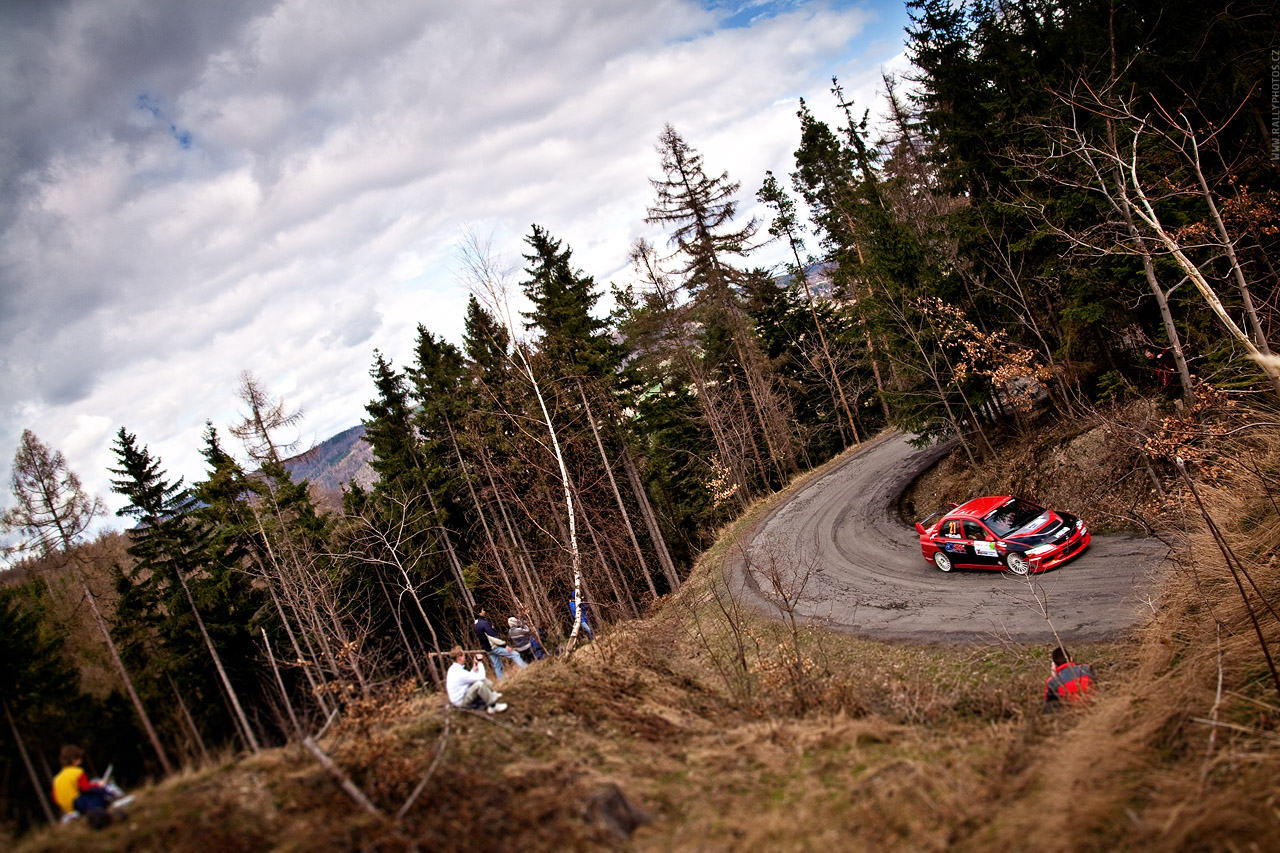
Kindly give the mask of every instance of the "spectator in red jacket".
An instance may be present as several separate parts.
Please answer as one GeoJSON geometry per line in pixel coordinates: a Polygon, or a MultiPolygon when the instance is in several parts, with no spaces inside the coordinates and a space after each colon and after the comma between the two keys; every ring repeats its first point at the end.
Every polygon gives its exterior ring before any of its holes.
{"type": "Polygon", "coordinates": [[[1093,670],[1087,665],[1076,664],[1060,646],[1053,650],[1052,656],[1054,671],[1046,682],[1044,702],[1045,713],[1058,710],[1065,706],[1075,706],[1083,704],[1092,690],[1096,679],[1093,670]]]}

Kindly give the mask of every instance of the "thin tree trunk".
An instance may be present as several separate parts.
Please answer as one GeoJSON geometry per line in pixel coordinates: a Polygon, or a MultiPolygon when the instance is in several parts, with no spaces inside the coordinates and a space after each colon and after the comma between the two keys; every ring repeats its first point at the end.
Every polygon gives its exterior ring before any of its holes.
{"type": "Polygon", "coordinates": [[[201,759],[202,765],[207,766],[210,762],[209,755],[202,737],[196,724],[181,694],[171,676],[166,672],[166,677],[177,702],[183,718],[192,736],[194,744],[198,749],[201,759]]]}
{"type": "Polygon", "coordinates": [[[535,591],[534,604],[541,611],[540,615],[544,625],[548,625],[555,621],[555,613],[547,611],[550,604],[546,591],[541,585],[539,572],[534,571],[528,549],[523,540],[509,513],[495,477],[491,461],[486,453],[482,456],[493,497],[498,506],[502,520],[505,526],[511,552],[518,567],[524,574],[528,586],[535,591]]]}
{"type": "Polygon", "coordinates": [[[56,826],[58,822],[55,816],[45,792],[45,787],[37,775],[24,741],[17,727],[9,706],[7,698],[0,699],[8,723],[35,792],[43,810],[50,824],[56,826]]]}
{"type": "MultiPolygon", "coordinates": [[[[673,333],[667,333],[674,340],[677,355],[694,386],[698,406],[706,420],[726,470],[737,487],[736,500],[740,508],[745,508],[750,492],[745,470],[745,462],[731,445],[717,399],[708,386],[700,368],[684,341],[683,333],[678,329],[673,333]]],[[[666,315],[671,318],[677,310],[674,299],[658,274],[650,268],[647,274],[662,300],[666,315]]]]}
{"type": "Polygon", "coordinates": [[[802,281],[822,350],[829,369],[831,373],[832,380],[838,396],[838,403],[845,413],[855,446],[861,441],[852,410],[849,404],[821,324],[816,309],[816,304],[806,277],[802,274],[802,281]]]}
{"type": "Polygon", "coordinates": [[[626,598],[626,603],[629,612],[633,618],[638,618],[641,612],[641,608],[632,589],[632,584],[628,582],[628,578],[624,568],[624,563],[617,549],[608,537],[600,541],[610,566],[618,577],[623,593],[626,598]]]}
{"type": "MultiPolygon", "coordinates": [[[[260,751],[260,747],[241,705],[237,694],[228,677],[220,657],[209,635],[195,602],[184,574],[179,570],[177,574],[203,639],[230,700],[245,729],[251,751],[256,754],[260,751]]],[[[200,750],[204,752],[203,743],[200,750]]]]}
{"type": "Polygon", "coordinates": [[[646,491],[640,478],[629,450],[624,443],[621,453],[623,464],[652,542],[658,555],[659,562],[668,580],[670,590],[674,591],[680,587],[680,580],[646,491]]]}
{"type": "Polygon", "coordinates": [[[378,571],[378,576],[379,585],[390,608],[399,634],[406,653],[415,672],[419,684],[425,684],[426,682],[413,647],[404,629],[399,602],[391,597],[380,571],[378,571]]]}
{"type": "MultiPolygon", "coordinates": [[[[1164,247],[1186,274],[1205,300],[1214,315],[1231,336],[1245,348],[1258,364],[1271,382],[1276,393],[1280,396],[1280,368],[1260,350],[1251,338],[1240,329],[1222,303],[1213,287],[1205,278],[1199,267],[1188,258],[1180,244],[1165,229],[1144,189],[1138,173],[1138,142],[1144,128],[1140,125],[1133,133],[1132,153],[1125,165],[1128,181],[1127,187],[1131,187],[1139,203],[1132,206],[1133,212],[1153,233],[1157,241],[1164,247]]],[[[1120,159],[1112,128],[1112,121],[1107,122],[1112,147],[1113,167],[1117,167],[1120,159]]],[[[1127,198],[1127,190],[1122,183],[1122,188],[1127,198]]]]}
{"type": "Polygon", "coordinates": [[[1186,135],[1192,146],[1194,172],[1198,180],[1202,195],[1210,211],[1219,237],[1230,264],[1236,284],[1249,325],[1253,334],[1254,342],[1260,352],[1265,355],[1272,355],[1269,345],[1260,323],[1242,267],[1235,252],[1234,241],[1231,239],[1209,187],[1201,166],[1198,143],[1189,125],[1189,120],[1184,116],[1179,117],[1188,124],[1186,135]]]}
{"type": "MultiPolygon", "coordinates": [[[[469,614],[474,618],[475,606],[475,600],[466,584],[462,567],[447,531],[443,526],[439,530],[439,537],[445,546],[449,560],[468,610],[469,614]]],[[[440,519],[443,525],[443,518],[438,509],[432,492],[424,482],[423,487],[427,495],[434,516],[440,519]]]]}
{"type": "MultiPolygon", "coordinates": [[[[879,401],[887,424],[892,423],[891,414],[885,394],[885,387],[880,368],[876,349],[869,331],[864,320],[860,319],[858,324],[862,326],[878,394],[879,401]]],[[[859,264],[865,267],[865,260],[859,243],[855,239],[853,244],[859,259],[859,264]]],[[[855,302],[859,299],[858,288],[855,282],[851,280],[850,285],[855,302]]],[[[846,212],[846,217],[851,234],[853,230],[852,221],[846,212]]]]}
{"type": "MultiPolygon", "coordinates": [[[[628,599],[624,594],[610,566],[595,530],[590,520],[587,508],[575,486],[575,492],[578,496],[578,501],[583,517],[583,523],[592,542],[602,569],[612,589],[620,607],[628,607],[628,599]]],[[[634,617],[639,617],[632,600],[629,607],[630,614],[634,617]]]]}
{"type": "MultiPolygon", "coordinates": [[[[743,396],[735,380],[731,379],[727,384],[731,387],[730,395],[736,406],[742,428],[741,432],[743,442],[750,450],[751,454],[755,461],[759,479],[765,492],[771,490],[771,480],[769,468],[761,455],[750,424],[750,417],[747,412],[743,396]]],[[[769,438],[762,429],[762,436],[766,442],[766,449],[771,461],[778,472],[780,481],[784,478],[777,466],[777,461],[772,447],[768,445],[769,438]]]]}
{"type": "MultiPolygon", "coordinates": [[[[400,572],[407,591],[408,591],[413,599],[423,621],[431,635],[433,644],[436,652],[441,652],[438,636],[413,585],[406,569],[397,558],[396,565],[400,572]]],[[[437,671],[430,660],[428,664],[434,685],[438,689],[442,686],[437,671]]]]}
{"type": "MultiPolygon", "coordinates": [[[[328,643],[327,634],[316,622],[319,609],[302,577],[295,574],[292,584],[300,589],[290,589],[290,580],[287,576],[286,568],[276,556],[275,549],[267,535],[261,516],[255,507],[250,506],[251,511],[256,522],[261,539],[274,572],[274,580],[280,586],[297,618],[298,627],[315,660],[319,659],[311,645],[311,637],[315,638],[334,678],[342,680],[341,669],[328,643]],[[306,607],[299,607],[299,595],[307,597],[306,607]],[[310,630],[306,630],[309,618],[312,622],[310,630]]],[[[287,624],[282,612],[282,620],[287,624]]],[[[296,569],[298,563],[293,561],[296,569]]]]}
{"type": "Polygon", "coordinates": [[[324,692],[312,671],[312,661],[307,659],[303,654],[295,635],[290,627],[288,619],[272,584],[268,583],[268,588],[286,634],[294,650],[297,660],[300,664],[311,688],[312,695],[326,716],[330,713],[330,709],[324,697],[324,692]]]}
{"type": "Polygon", "coordinates": [[[473,486],[467,465],[458,445],[454,431],[446,415],[445,421],[450,435],[452,447],[461,467],[463,479],[466,483],[472,502],[480,519],[486,539],[493,553],[499,572],[508,591],[514,601],[518,601],[519,597],[516,593],[491,531],[482,505],[473,486]]]}
{"type": "Polygon", "coordinates": [[[341,770],[315,742],[310,736],[305,736],[302,741],[303,746],[313,755],[326,771],[336,782],[344,793],[364,810],[375,818],[382,818],[382,813],[355,784],[345,772],[341,770]]]}
{"type": "Polygon", "coordinates": [[[78,577],[94,618],[102,634],[114,662],[146,733],[158,757],[165,774],[172,775],[173,768],[150,719],[146,712],[132,680],[127,671],[116,646],[110,635],[109,629],[98,607],[95,597],[82,577],[78,577]]]}
{"type": "Polygon", "coordinates": [[[843,409],[853,436],[854,444],[860,444],[860,440],[851,409],[848,403],[818,315],[815,302],[804,267],[798,252],[798,246],[793,238],[790,244],[796,264],[796,270],[804,289],[811,314],[824,356],[831,373],[832,380],[837,393],[837,400],[833,400],[843,409]]]}
{"type": "Polygon", "coordinates": [[[642,572],[653,598],[657,599],[657,592],[637,537],[604,447],[596,421],[581,382],[577,382],[578,387],[600,456],[619,510],[642,572]]]}
{"type": "Polygon", "coordinates": [[[249,741],[242,723],[235,713],[234,709],[231,704],[223,689],[219,689],[218,694],[219,698],[223,703],[228,719],[232,722],[234,731],[237,739],[241,745],[241,748],[247,752],[249,751],[249,741]]]}
{"type": "Polygon", "coordinates": [[[1179,335],[1168,301],[1167,294],[1158,282],[1151,253],[1134,220],[1134,210],[1118,160],[1118,153],[1113,122],[1109,118],[1106,124],[1109,143],[1117,157],[1112,163],[1112,172],[1119,194],[1119,211],[1141,258],[1145,277],[1149,288],[1155,298],[1172,351],[1182,390],[1183,401],[1189,409],[1195,402],[1194,388],[1179,335]]]}
{"type": "Polygon", "coordinates": [[[712,267],[714,272],[713,297],[729,321],[735,348],[745,376],[753,410],[759,423],[769,456],[780,483],[785,483],[790,472],[794,471],[794,458],[789,435],[785,427],[779,423],[781,406],[764,371],[754,339],[749,334],[740,308],[733,299],[726,272],[712,254],[712,267]]]}
{"type": "Polygon", "coordinates": [[[267,632],[263,628],[262,633],[269,661],[276,679],[282,698],[297,736],[301,739],[305,736],[302,727],[293,707],[275,659],[267,632]]]}
{"type": "MultiPolygon", "coordinates": [[[[577,615],[568,640],[568,652],[571,652],[579,632],[581,620],[581,560],[576,531],[576,516],[572,493],[572,486],[554,425],[532,368],[522,349],[517,344],[515,348],[538,401],[551,442],[554,457],[557,463],[561,478],[568,523],[569,544],[577,615]]],[[[512,340],[516,340],[514,328],[510,329],[512,340]]]]}

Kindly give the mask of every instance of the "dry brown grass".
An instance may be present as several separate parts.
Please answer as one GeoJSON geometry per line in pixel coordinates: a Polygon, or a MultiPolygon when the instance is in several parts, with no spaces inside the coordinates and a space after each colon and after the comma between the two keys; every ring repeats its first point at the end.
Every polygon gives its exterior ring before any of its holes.
{"type": "MultiPolygon", "coordinates": [[[[21,850],[161,850],[194,853],[228,850],[563,850],[1157,850],[1279,850],[1277,701],[1251,627],[1219,553],[1192,512],[1181,515],[1190,543],[1151,620],[1125,641],[1075,649],[1099,671],[1101,690],[1087,709],[1047,717],[1039,713],[1047,649],[997,644],[939,648],[887,644],[805,628],[798,639],[809,703],[800,710],[791,679],[777,677],[796,645],[786,629],[750,611],[738,614],[737,633],[750,638],[739,688],[712,659],[734,650],[733,632],[710,594],[730,543],[750,530],[768,507],[762,503],[730,531],[683,588],[641,621],[624,624],[567,660],[546,661],[512,674],[500,685],[512,709],[498,717],[452,712],[444,758],[406,819],[374,818],[356,808],[302,749],[279,749],[190,774],[141,792],[129,823],[100,833],[68,828],[28,839],[21,850]],[[612,782],[653,818],[624,843],[584,817],[584,804],[599,784],[612,782]]],[[[363,709],[325,737],[324,747],[387,815],[395,812],[434,759],[446,718],[441,696],[418,694],[363,709]]],[[[1233,546],[1271,601],[1277,600],[1280,521],[1257,476],[1229,460],[1255,460],[1264,482],[1280,483],[1280,435],[1252,431],[1197,469],[1213,515],[1229,527],[1233,546]]],[[[1269,642],[1280,640],[1278,620],[1263,614],[1269,642]]]]}
{"type": "MultiPolygon", "coordinates": [[[[1185,532],[1179,566],[1167,582],[1157,615],[1136,631],[1119,667],[1121,678],[1107,684],[1092,708],[1043,740],[1029,744],[1034,756],[1014,784],[1022,792],[1001,817],[974,835],[966,849],[1268,850],[1280,849],[1280,701],[1247,612],[1221,553],[1185,487],[1171,495],[1182,506],[1177,521],[1185,532]]],[[[1267,492],[1280,499],[1280,432],[1273,427],[1252,427],[1214,448],[1192,473],[1209,512],[1273,609],[1280,601],[1280,579],[1275,552],[1280,542],[1280,518],[1267,492]]],[[[1280,622],[1252,592],[1252,602],[1273,656],[1280,652],[1280,622]]],[[[1231,419],[1238,427],[1257,417],[1241,412],[1231,419]]]]}

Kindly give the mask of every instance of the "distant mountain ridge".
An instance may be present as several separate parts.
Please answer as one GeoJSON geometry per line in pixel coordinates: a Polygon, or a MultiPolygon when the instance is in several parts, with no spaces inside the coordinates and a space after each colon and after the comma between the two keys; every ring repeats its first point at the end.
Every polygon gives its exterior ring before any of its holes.
{"type": "Polygon", "coordinates": [[[371,445],[364,440],[365,426],[361,424],[338,433],[304,452],[283,461],[295,481],[306,479],[318,490],[327,496],[340,496],[343,486],[353,482],[367,489],[378,479],[370,463],[373,455],[371,445]]]}

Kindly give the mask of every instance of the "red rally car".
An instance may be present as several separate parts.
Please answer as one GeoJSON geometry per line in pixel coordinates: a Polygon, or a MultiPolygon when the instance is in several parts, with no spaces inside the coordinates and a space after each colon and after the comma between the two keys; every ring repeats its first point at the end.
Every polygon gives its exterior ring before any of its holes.
{"type": "Polygon", "coordinates": [[[949,572],[952,568],[1005,569],[1019,575],[1051,569],[1078,555],[1092,540],[1084,521],[1073,515],[1047,509],[1025,500],[1008,496],[977,497],[953,508],[928,528],[924,525],[930,520],[915,523],[924,558],[942,571],[949,572]]]}

